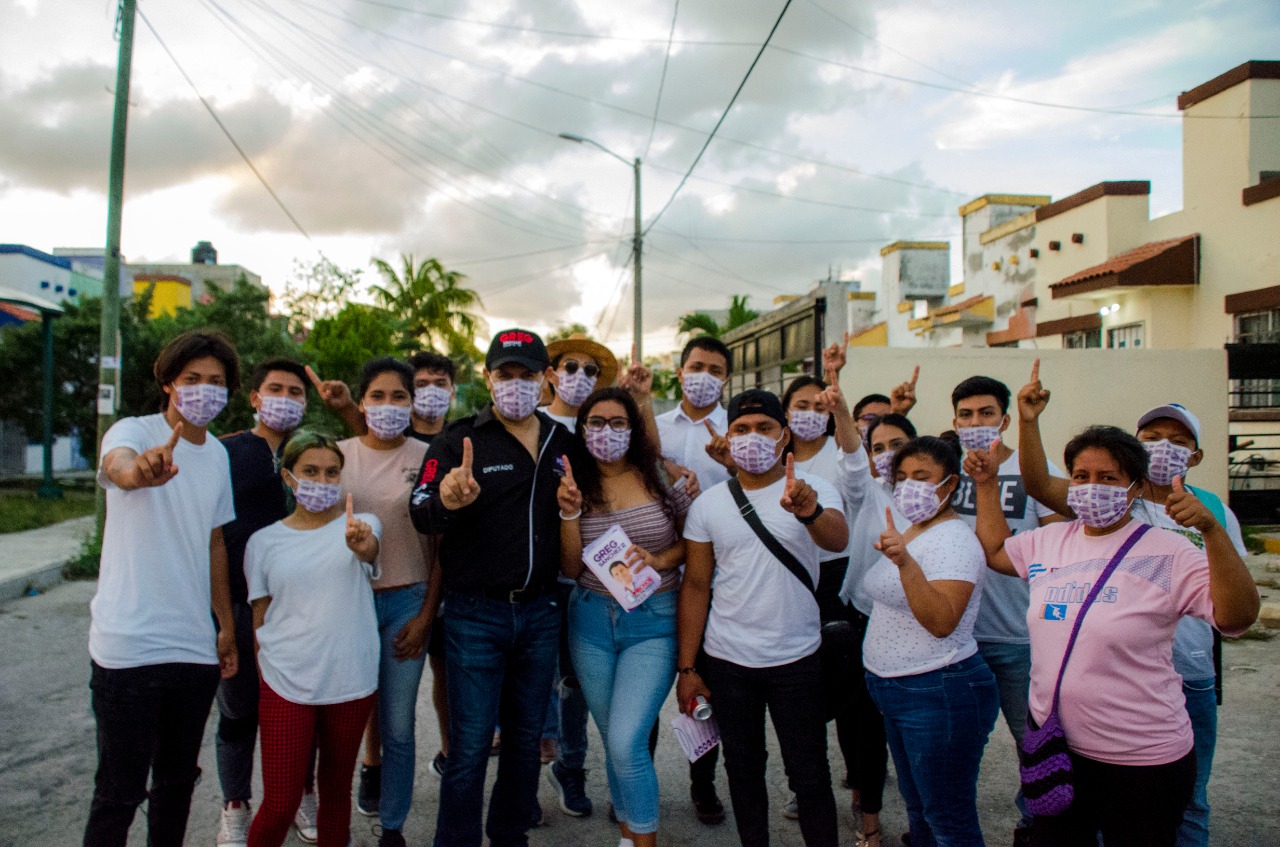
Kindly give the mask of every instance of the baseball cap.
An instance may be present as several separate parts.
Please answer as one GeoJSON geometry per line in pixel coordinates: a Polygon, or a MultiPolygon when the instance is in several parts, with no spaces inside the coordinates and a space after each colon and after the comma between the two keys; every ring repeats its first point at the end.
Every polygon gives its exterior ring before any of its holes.
{"type": "Polygon", "coordinates": [[[1146,412],[1139,418],[1137,426],[1139,430],[1154,420],[1161,418],[1170,418],[1183,424],[1193,435],[1198,446],[1201,435],[1199,419],[1183,405],[1176,403],[1171,403],[1156,407],[1146,412]]]}
{"type": "Polygon", "coordinates": [[[504,364],[513,362],[524,366],[539,374],[551,365],[546,348],[538,334],[519,328],[511,328],[497,332],[491,342],[485,360],[485,367],[491,371],[504,364]]]}
{"type": "Polygon", "coordinates": [[[761,389],[748,389],[734,396],[728,406],[727,419],[730,424],[739,417],[750,414],[762,414],[774,419],[784,427],[788,426],[788,420],[780,399],[774,393],[761,389]]]}

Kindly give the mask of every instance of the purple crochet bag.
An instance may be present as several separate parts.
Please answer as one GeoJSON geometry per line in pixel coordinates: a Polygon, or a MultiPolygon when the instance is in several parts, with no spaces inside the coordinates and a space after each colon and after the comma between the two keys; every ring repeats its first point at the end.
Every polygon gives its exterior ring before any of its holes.
{"type": "Polygon", "coordinates": [[[1032,815],[1049,817],[1059,815],[1069,809],[1074,799],[1074,785],[1068,744],[1059,715],[1059,696],[1066,665],[1070,657],[1086,613],[1111,575],[1134,545],[1151,528],[1145,524],[1138,527],[1123,544],[1095,582],[1077,614],[1057,678],[1051,709],[1042,725],[1037,726],[1029,708],[1025,733],[1020,745],[1020,776],[1026,807],[1032,815]]]}

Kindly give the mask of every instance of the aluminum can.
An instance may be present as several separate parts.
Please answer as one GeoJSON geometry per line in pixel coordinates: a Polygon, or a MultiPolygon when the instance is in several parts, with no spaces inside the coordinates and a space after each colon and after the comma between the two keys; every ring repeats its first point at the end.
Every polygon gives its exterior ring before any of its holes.
{"type": "Polygon", "coordinates": [[[698,695],[690,702],[690,714],[694,719],[702,721],[710,719],[712,715],[712,707],[704,696],[698,695]]]}

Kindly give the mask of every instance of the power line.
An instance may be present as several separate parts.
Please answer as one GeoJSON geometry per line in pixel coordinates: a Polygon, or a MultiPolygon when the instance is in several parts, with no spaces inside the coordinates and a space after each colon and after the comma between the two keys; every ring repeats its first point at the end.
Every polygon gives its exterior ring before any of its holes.
{"type": "Polygon", "coordinates": [[[671,22],[663,63],[654,110],[654,115],[650,127],[649,135],[640,158],[647,159],[655,133],[662,100],[665,83],[671,52],[672,41],[674,37],[679,10],[679,0],[675,0],[671,22]]]}
{"type": "Polygon", "coordinates": [[[298,231],[310,242],[312,238],[280,197],[269,184],[234,137],[160,35],[143,10],[139,8],[137,13],[158,43],[196,95],[203,106],[257,179],[298,231]]]}
{"type": "Polygon", "coordinates": [[[684,186],[726,118],[772,39],[793,0],[786,0],[777,18],[726,107],[684,175],[666,202],[645,229],[645,234],[665,213],[684,186]]]}

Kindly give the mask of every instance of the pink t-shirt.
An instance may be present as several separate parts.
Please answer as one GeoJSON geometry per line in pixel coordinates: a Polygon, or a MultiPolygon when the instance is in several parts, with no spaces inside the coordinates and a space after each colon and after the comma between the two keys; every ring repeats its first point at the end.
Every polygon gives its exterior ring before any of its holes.
{"type": "MultiPolygon", "coordinates": [[[[1152,530],[1140,539],[1108,580],[1086,616],[1064,676],[1060,699],[1060,716],[1070,748],[1088,758],[1112,764],[1140,766],[1164,764],[1178,760],[1192,749],[1193,737],[1182,691],[1182,680],[1173,667],[1171,655],[1175,627],[1184,614],[1213,622],[1206,554],[1178,533],[1152,530]]],[[[1032,655],[1030,709],[1038,724],[1048,716],[1061,660],[1077,614],[1094,581],[1139,523],[1104,536],[1087,536],[1081,521],[1052,524],[1008,538],[1003,548],[1021,577],[1029,579],[1030,607],[1027,615],[1032,655]]]]}

